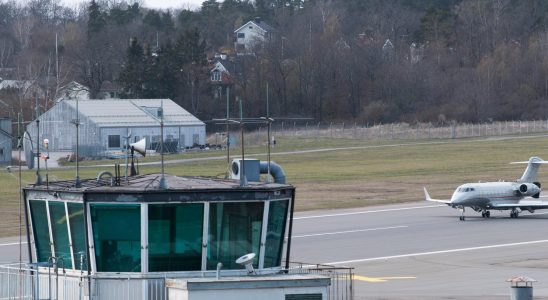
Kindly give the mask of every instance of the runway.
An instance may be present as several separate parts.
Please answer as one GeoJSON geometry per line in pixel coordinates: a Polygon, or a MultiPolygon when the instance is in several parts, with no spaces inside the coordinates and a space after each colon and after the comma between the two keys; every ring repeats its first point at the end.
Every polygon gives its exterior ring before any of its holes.
{"type": "Polygon", "coordinates": [[[355,295],[357,299],[509,299],[509,284],[504,280],[519,275],[525,275],[540,280],[534,286],[535,299],[548,299],[548,211],[532,214],[525,212],[517,219],[511,219],[508,212],[493,211],[491,219],[485,219],[473,211],[467,211],[466,222],[459,221],[460,212],[443,205],[432,205],[428,203],[409,204],[347,210],[309,212],[295,215],[291,261],[332,264],[355,267],[355,295]]]}
{"type": "MultiPolygon", "coordinates": [[[[532,214],[524,211],[518,219],[510,218],[508,212],[492,211],[492,218],[486,219],[471,210],[466,213],[466,222],[458,221],[459,211],[446,206],[420,202],[416,203],[344,210],[324,210],[295,214],[291,260],[298,262],[334,264],[340,266],[355,267],[355,299],[394,299],[398,300],[439,299],[509,299],[509,283],[504,281],[511,277],[524,275],[539,280],[534,285],[535,299],[548,299],[548,210],[532,214]]],[[[0,263],[19,261],[18,238],[0,239],[0,263]]],[[[23,257],[26,258],[26,244],[23,244],[23,257]]]]}

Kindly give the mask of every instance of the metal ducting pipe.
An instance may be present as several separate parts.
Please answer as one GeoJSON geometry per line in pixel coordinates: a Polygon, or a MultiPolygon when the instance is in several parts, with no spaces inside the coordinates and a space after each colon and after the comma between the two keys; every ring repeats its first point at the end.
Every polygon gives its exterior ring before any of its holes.
{"type": "MultiPolygon", "coordinates": [[[[285,184],[286,182],[286,176],[284,171],[282,167],[276,163],[272,161],[270,163],[270,174],[274,179],[275,183],[285,184]]],[[[268,169],[268,162],[264,161],[260,161],[260,173],[263,174],[267,174],[269,170],[268,169]]]]}

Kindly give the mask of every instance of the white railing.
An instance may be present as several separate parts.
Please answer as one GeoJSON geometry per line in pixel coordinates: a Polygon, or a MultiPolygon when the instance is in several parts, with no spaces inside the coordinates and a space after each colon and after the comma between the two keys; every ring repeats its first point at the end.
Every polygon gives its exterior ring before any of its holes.
{"type": "MultiPolygon", "coordinates": [[[[79,272],[65,272],[62,268],[48,267],[41,266],[38,272],[35,265],[23,264],[0,265],[0,300],[24,299],[77,300],[168,300],[165,282],[167,278],[180,278],[189,277],[179,273],[165,273],[160,276],[152,274],[125,274],[104,276],[80,274],[79,272]]],[[[351,268],[336,268],[331,266],[303,264],[294,264],[290,269],[278,270],[275,274],[316,274],[331,278],[331,284],[328,290],[328,300],[353,300],[353,276],[351,268]]],[[[216,272],[203,272],[203,276],[214,278],[216,272]]],[[[232,272],[228,270],[223,274],[227,275],[232,272]]]]}

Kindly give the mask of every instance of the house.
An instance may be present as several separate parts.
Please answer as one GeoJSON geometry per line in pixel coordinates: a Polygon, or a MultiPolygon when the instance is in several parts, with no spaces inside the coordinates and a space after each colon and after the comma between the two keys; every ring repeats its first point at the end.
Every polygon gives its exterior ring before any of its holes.
{"type": "Polygon", "coordinates": [[[0,118],[0,164],[8,164],[11,162],[12,148],[12,138],[13,140],[12,131],[12,124],[10,119],[6,118],[0,118]]]}
{"type": "Polygon", "coordinates": [[[0,94],[6,95],[13,94],[20,98],[26,99],[27,98],[44,98],[44,92],[41,88],[35,81],[25,80],[0,80],[0,94]]]}
{"type": "Polygon", "coordinates": [[[259,18],[255,18],[255,20],[250,21],[246,23],[242,26],[234,31],[234,36],[235,44],[234,48],[237,55],[241,55],[252,54],[258,45],[272,39],[275,32],[275,29],[263,21],[259,18]]]}
{"type": "MultiPolygon", "coordinates": [[[[126,143],[126,137],[130,136],[130,144],[145,138],[148,150],[158,150],[161,129],[159,120],[163,118],[164,128],[164,144],[169,143],[175,150],[205,144],[205,124],[170,99],[112,99],[100,100],[96,99],[82,100],[69,99],[60,102],[39,117],[40,121],[40,138],[49,138],[49,151],[74,151],[76,142],[76,113],[78,105],[79,133],[79,151],[82,156],[101,156],[106,154],[123,150],[126,143]]],[[[33,137],[36,133],[36,121],[27,126],[27,130],[33,137]]]]}
{"type": "Polygon", "coordinates": [[[86,100],[90,98],[89,88],[75,81],[72,81],[59,89],[58,96],[54,102],[59,102],[64,100],[75,99],[77,98],[81,100],[86,100]]]}
{"type": "Polygon", "coordinates": [[[123,89],[121,86],[115,83],[108,81],[103,81],[102,83],[97,97],[101,99],[113,99],[120,98],[120,94],[122,93],[123,89]]]}
{"type": "Polygon", "coordinates": [[[234,62],[229,60],[225,54],[216,55],[216,57],[212,62],[210,72],[210,80],[211,84],[217,87],[221,87],[228,86],[233,84],[233,76],[232,74],[235,70],[235,66],[234,62]]]}

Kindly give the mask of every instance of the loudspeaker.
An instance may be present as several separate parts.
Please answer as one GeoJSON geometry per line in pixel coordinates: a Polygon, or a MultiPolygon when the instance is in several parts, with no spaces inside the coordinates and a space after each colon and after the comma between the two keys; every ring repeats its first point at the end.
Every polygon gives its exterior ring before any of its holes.
{"type": "Polygon", "coordinates": [[[139,153],[144,157],[146,156],[146,139],[144,138],[137,142],[133,143],[130,144],[130,148],[134,151],[138,152],[139,153]]]}

